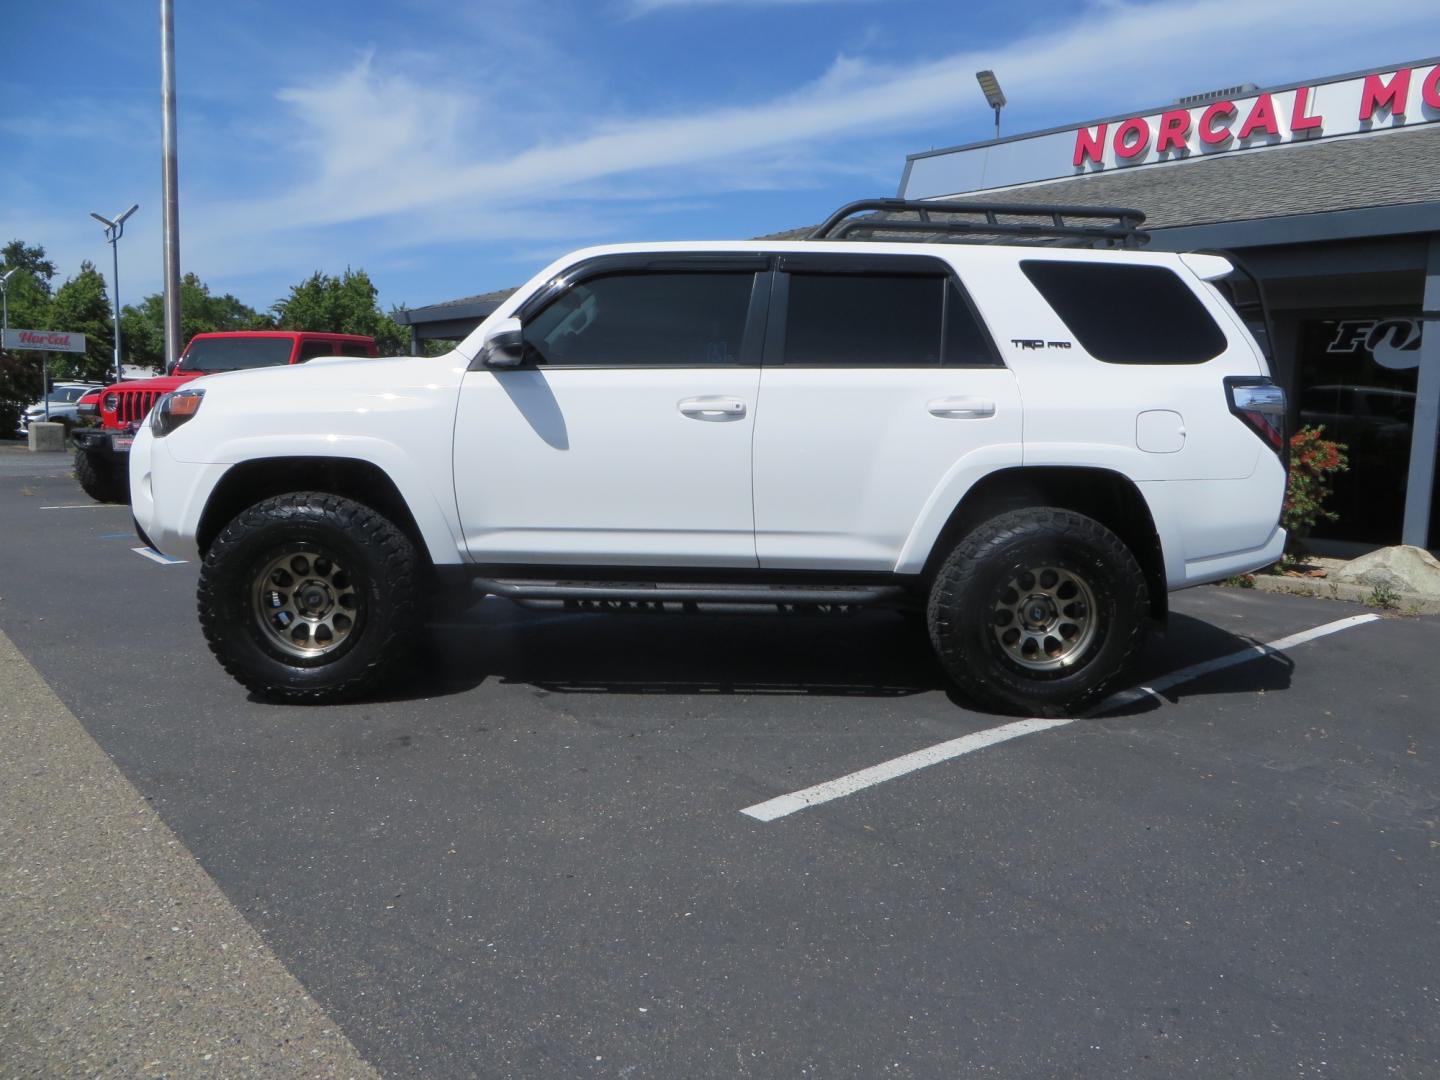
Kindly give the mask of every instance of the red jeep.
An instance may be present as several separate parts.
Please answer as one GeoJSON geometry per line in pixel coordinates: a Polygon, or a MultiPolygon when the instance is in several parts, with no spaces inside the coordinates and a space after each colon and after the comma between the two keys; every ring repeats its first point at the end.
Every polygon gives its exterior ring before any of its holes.
{"type": "Polygon", "coordinates": [[[134,434],[156,401],[165,394],[200,376],[244,369],[298,364],[323,356],[377,357],[377,345],[372,337],[344,334],[282,330],[278,331],[234,331],[196,334],[166,376],[118,383],[104,388],[99,407],[100,427],[76,429],[71,435],[77,447],[73,465],[82,489],[96,501],[121,503],[129,501],[128,453],[134,434]]]}

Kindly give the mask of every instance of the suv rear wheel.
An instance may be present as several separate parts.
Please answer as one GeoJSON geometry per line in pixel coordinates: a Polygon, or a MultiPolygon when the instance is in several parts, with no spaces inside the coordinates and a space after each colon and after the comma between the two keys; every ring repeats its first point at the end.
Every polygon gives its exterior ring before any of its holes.
{"type": "Polygon", "coordinates": [[[347,700],[375,689],[407,659],[420,625],[420,557],[409,537],[372,508],[339,496],[316,492],[297,492],[267,499],[243,511],[222,530],[207,552],[200,574],[198,601],[201,624],[211,650],[234,678],[253,692],[273,700],[318,704],[347,700]]]}
{"type": "Polygon", "coordinates": [[[927,616],[931,641],[946,672],[970,699],[1002,710],[1039,716],[1060,716],[1075,712],[1102,696],[1129,670],[1144,639],[1150,603],[1144,574],[1130,550],[1114,533],[1089,517],[1059,508],[1039,507],[1009,512],[985,522],[960,541],[946,559],[931,588],[927,616]]]}
{"type": "Polygon", "coordinates": [[[74,471],[82,490],[91,498],[103,503],[128,503],[130,495],[127,463],[124,458],[114,458],[78,448],[74,456],[74,471]]]}

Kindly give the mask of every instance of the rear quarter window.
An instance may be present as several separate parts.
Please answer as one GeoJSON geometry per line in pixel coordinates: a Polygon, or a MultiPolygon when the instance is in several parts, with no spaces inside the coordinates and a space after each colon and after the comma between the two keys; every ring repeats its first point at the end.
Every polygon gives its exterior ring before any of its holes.
{"type": "Polygon", "coordinates": [[[1226,336],[1196,295],[1174,271],[1160,266],[1111,265],[1088,262],[1025,260],[1020,263],[1022,271],[1089,354],[1107,363],[1155,365],[1204,363],[1226,350],[1226,336]]]}

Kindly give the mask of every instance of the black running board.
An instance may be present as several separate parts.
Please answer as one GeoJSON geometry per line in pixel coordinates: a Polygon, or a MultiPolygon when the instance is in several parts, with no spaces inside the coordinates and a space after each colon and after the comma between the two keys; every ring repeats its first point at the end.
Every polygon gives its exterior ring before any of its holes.
{"type": "Polygon", "coordinates": [[[549,606],[557,602],[585,602],[653,605],[657,604],[827,607],[834,606],[865,606],[902,602],[908,597],[907,590],[897,585],[692,584],[676,583],[566,581],[473,578],[473,588],[481,592],[528,604],[542,602],[549,606]]]}

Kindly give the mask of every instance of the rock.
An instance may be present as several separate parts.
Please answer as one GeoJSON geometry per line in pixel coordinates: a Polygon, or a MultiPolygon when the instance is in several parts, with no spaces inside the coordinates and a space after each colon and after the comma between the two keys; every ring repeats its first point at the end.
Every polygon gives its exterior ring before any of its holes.
{"type": "Polygon", "coordinates": [[[1440,599],[1440,561],[1421,548],[1401,545],[1377,550],[1351,561],[1331,575],[1331,580],[1344,584],[1362,585],[1371,588],[1381,587],[1404,593],[1410,593],[1431,599],[1440,599]]]}
{"type": "Polygon", "coordinates": [[[29,450],[33,452],[61,452],[65,451],[66,431],[64,424],[56,422],[34,422],[29,425],[28,430],[29,450]]]}

